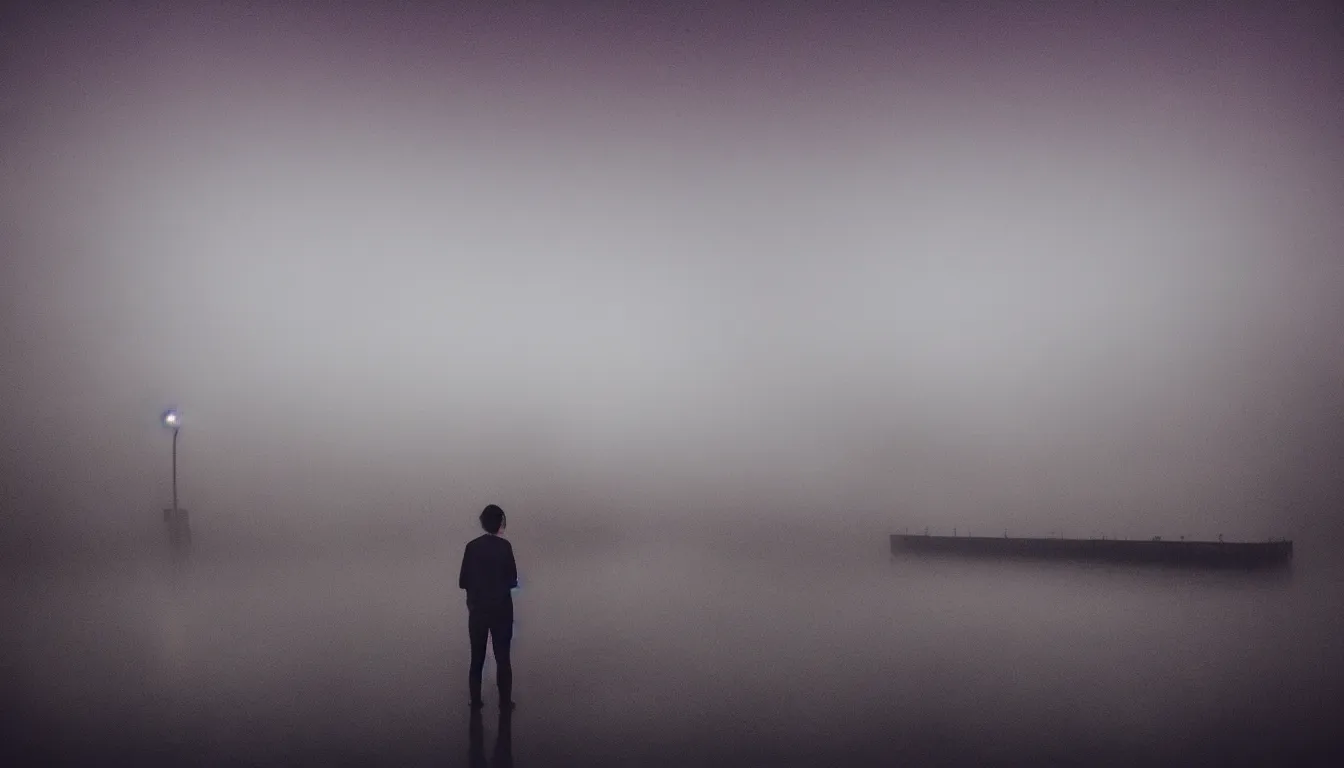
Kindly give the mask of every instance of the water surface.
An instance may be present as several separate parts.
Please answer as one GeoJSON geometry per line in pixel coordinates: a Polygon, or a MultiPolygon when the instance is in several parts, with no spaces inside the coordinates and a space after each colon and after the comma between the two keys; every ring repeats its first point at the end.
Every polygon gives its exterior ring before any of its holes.
{"type": "MultiPolygon", "coordinates": [[[[1344,710],[1341,568],[1301,550],[1289,573],[1211,572],[1068,564],[905,559],[888,554],[884,538],[811,552],[733,545],[731,534],[700,544],[651,540],[549,555],[534,542],[517,543],[525,583],[516,597],[514,765],[870,764],[989,764],[1022,761],[1123,765],[1191,760],[1293,763],[1339,750],[1344,710]]],[[[203,553],[176,570],[160,560],[7,573],[3,592],[11,743],[24,757],[59,762],[313,763],[466,764],[468,755],[465,606],[455,583],[461,540],[436,546],[285,558],[203,553]]],[[[492,677],[487,677],[486,755],[496,739],[492,677]]]]}

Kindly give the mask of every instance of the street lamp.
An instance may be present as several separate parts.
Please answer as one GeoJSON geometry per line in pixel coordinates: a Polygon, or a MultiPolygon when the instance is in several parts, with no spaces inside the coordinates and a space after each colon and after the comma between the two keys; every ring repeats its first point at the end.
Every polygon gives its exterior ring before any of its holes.
{"type": "Polygon", "coordinates": [[[169,409],[163,413],[161,419],[164,426],[172,430],[172,512],[175,519],[178,511],[177,474],[177,463],[176,454],[178,433],[181,423],[180,417],[176,409],[169,409]]]}
{"type": "Polygon", "coordinates": [[[164,510],[165,521],[168,530],[171,547],[175,558],[185,556],[190,544],[190,533],[187,521],[187,512],[179,507],[177,487],[177,440],[182,418],[176,409],[169,409],[162,413],[161,422],[164,427],[172,430],[172,508],[164,510]]]}

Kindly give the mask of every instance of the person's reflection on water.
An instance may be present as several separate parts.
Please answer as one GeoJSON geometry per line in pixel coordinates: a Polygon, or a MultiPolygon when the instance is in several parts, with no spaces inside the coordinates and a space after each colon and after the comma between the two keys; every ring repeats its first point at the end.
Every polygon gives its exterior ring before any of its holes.
{"type": "Polygon", "coordinates": [[[488,765],[485,757],[483,744],[484,738],[483,719],[479,710],[472,709],[470,717],[469,736],[468,765],[472,768],[483,768],[488,765]]]}
{"type": "Polygon", "coordinates": [[[480,710],[472,710],[469,727],[469,744],[468,765],[472,768],[512,768],[513,764],[511,741],[511,713],[507,711],[500,711],[492,761],[487,762],[484,747],[484,734],[483,719],[480,710]]]}
{"type": "Polygon", "coordinates": [[[500,712],[496,737],[493,761],[494,768],[512,768],[513,764],[511,732],[512,715],[508,710],[500,712]]]}

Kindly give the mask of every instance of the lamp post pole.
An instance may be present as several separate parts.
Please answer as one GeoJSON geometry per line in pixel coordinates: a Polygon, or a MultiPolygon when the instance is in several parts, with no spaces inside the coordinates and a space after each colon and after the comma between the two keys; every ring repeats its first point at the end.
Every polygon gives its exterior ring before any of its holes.
{"type": "Polygon", "coordinates": [[[170,509],[165,511],[165,522],[167,526],[171,545],[175,554],[181,554],[189,535],[183,513],[179,506],[177,475],[177,445],[181,419],[176,409],[169,409],[163,413],[161,419],[164,426],[172,430],[171,463],[172,505],[170,509]]]}

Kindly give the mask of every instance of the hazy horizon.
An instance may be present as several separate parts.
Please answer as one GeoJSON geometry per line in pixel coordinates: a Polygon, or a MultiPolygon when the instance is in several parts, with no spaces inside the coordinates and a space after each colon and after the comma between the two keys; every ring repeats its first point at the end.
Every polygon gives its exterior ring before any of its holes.
{"type": "Polygon", "coordinates": [[[386,762],[456,750],[465,616],[451,577],[485,503],[505,508],[525,579],[519,633],[520,756],[669,757],[671,744],[752,755],[868,748],[965,757],[1133,756],[1302,754],[1337,744],[1341,678],[1340,569],[1344,561],[1344,216],[1344,27],[1335,4],[746,2],[220,3],[7,3],[0,11],[0,582],[0,698],[0,741],[102,758],[101,750],[283,760],[290,746],[315,763],[349,748],[386,762]],[[889,555],[888,533],[933,532],[1296,541],[1296,562],[1285,577],[911,562],[889,555]],[[190,513],[196,554],[172,571],[161,511],[171,504],[167,407],[180,409],[179,501],[190,513]]]}
{"type": "Polygon", "coordinates": [[[166,11],[158,6],[10,10],[0,108],[2,152],[5,538],[129,529],[168,503],[168,438],[156,418],[170,404],[182,409],[181,498],[201,525],[311,528],[472,511],[491,501],[527,517],[791,515],[883,525],[1339,538],[1341,406],[1340,119],[1336,38],[1315,11],[1209,5],[1099,10],[984,5],[973,12],[784,4],[765,14],[729,3],[714,11],[662,6],[606,11],[499,5],[321,13],[286,5],[166,11]]]}

